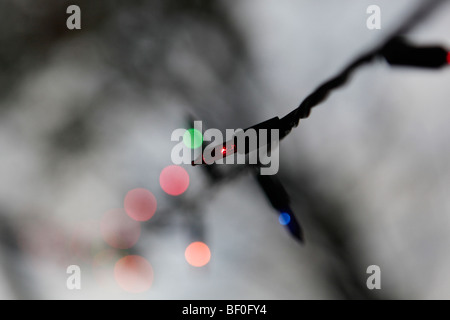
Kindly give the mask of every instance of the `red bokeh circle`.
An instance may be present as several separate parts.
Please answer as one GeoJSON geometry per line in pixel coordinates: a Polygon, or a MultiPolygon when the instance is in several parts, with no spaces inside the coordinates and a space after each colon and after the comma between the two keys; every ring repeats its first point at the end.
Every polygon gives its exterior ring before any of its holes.
{"type": "Polygon", "coordinates": [[[133,219],[137,221],[146,221],[153,217],[157,207],[157,202],[155,197],[149,190],[141,188],[137,188],[129,191],[126,195],[124,201],[124,207],[127,214],[133,219]]]}
{"type": "Polygon", "coordinates": [[[185,257],[187,262],[191,265],[195,267],[202,267],[209,263],[211,257],[211,253],[209,247],[204,243],[199,241],[191,243],[186,249],[185,252],[185,257]]]}
{"type": "Polygon", "coordinates": [[[114,268],[114,276],[117,283],[123,290],[133,293],[138,293],[146,291],[150,288],[153,282],[154,275],[152,266],[146,259],[138,255],[129,255],[124,257],[117,261],[114,268]]]}
{"type": "Polygon", "coordinates": [[[189,185],[189,175],[183,167],[175,165],[170,165],[162,170],[160,177],[160,185],[163,190],[170,195],[174,196],[178,196],[186,191],[189,185]]]}

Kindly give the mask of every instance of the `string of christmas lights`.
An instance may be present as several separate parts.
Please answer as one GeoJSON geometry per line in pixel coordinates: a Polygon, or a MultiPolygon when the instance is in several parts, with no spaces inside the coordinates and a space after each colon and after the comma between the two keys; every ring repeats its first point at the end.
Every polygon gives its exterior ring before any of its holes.
{"type": "MultiPolygon", "coordinates": [[[[401,36],[416,26],[446,0],[430,0],[422,3],[405,22],[390,35],[384,42],[358,57],[353,61],[338,74],[322,84],[303,100],[297,108],[282,118],[275,117],[243,130],[256,129],[279,130],[279,140],[283,139],[299,124],[300,120],[309,117],[312,109],[327,99],[331,92],[343,86],[356,70],[378,58],[383,58],[390,66],[400,66],[436,69],[450,65],[450,51],[440,46],[423,46],[412,44],[401,36]]],[[[256,180],[274,209],[278,212],[280,224],[285,225],[291,234],[301,242],[305,241],[302,229],[290,207],[289,197],[278,178],[274,176],[263,176],[256,173],[256,180]]],[[[220,157],[224,158],[237,152],[242,153],[247,153],[254,150],[237,150],[235,141],[216,146],[220,157]],[[229,144],[234,148],[227,148],[229,144]]],[[[191,165],[205,164],[205,161],[197,162],[193,161],[191,165]]]]}

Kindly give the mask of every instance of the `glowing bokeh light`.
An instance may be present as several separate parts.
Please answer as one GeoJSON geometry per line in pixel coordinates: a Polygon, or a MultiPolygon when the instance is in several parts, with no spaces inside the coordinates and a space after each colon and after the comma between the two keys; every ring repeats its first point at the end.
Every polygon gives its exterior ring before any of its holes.
{"type": "Polygon", "coordinates": [[[140,256],[136,255],[129,255],[124,257],[117,261],[114,268],[114,277],[118,285],[124,290],[133,293],[139,293],[149,290],[153,282],[154,275],[152,266],[146,259],[140,256]]]}
{"type": "Polygon", "coordinates": [[[155,196],[149,191],[145,189],[141,188],[137,188],[130,191],[126,194],[124,201],[124,208],[129,217],[137,221],[146,221],[153,217],[157,207],[157,202],[155,196]]]}
{"type": "Polygon", "coordinates": [[[174,165],[170,165],[162,170],[160,177],[160,185],[163,190],[170,195],[174,196],[178,196],[186,191],[189,185],[189,176],[186,170],[180,166],[174,165]]]}
{"type": "Polygon", "coordinates": [[[291,216],[287,213],[281,213],[279,216],[279,222],[281,225],[285,225],[289,224],[290,220],[291,220],[291,216]]]}
{"type": "Polygon", "coordinates": [[[183,141],[186,146],[192,149],[193,149],[197,148],[201,146],[203,142],[203,138],[202,134],[199,130],[192,128],[191,128],[187,130],[186,131],[183,136],[183,141]]]}
{"type": "Polygon", "coordinates": [[[103,238],[106,243],[115,248],[120,249],[127,249],[133,246],[138,241],[140,234],[141,230],[139,222],[132,219],[126,214],[124,209],[114,209],[105,213],[100,223],[100,230],[103,238]]]}
{"type": "Polygon", "coordinates": [[[185,257],[187,262],[191,265],[195,267],[202,267],[209,263],[211,257],[211,253],[209,248],[205,243],[197,241],[192,243],[186,248],[185,253],[185,257]]]}

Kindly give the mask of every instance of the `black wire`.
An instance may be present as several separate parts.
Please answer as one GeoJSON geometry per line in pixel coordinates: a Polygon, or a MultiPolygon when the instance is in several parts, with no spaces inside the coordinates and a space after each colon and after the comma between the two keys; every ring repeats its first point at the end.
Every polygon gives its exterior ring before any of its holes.
{"type": "Polygon", "coordinates": [[[306,118],[311,114],[311,109],[325,100],[332,91],[344,85],[348,80],[352,73],[360,67],[370,62],[379,55],[382,49],[392,40],[409,31],[415,27],[437,8],[437,7],[445,2],[445,0],[427,0],[422,3],[384,42],[368,52],[358,57],[345,68],[336,76],[325,82],[303,100],[297,108],[284,117],[280,119],[280,139],[284,138],[294,128],[298,126],[300,119],[306,118]]]}
{"type": "Polygon", "coordinates": [[[338,88],[345,84],[353,72],[361,66],[369,62],[378,55],[379,49],[377,49],[364,55],[357,59],[344,69],[343,71],[333,78],[325,82],[303,100],[297,109],[296,109],[284,117],[279,120],[281,121],[280,128],[280,139],[284,138],[293,128],[297,127],[300,120],[309,116],[312,108],[324,101],[333,90],[338,88]]]}

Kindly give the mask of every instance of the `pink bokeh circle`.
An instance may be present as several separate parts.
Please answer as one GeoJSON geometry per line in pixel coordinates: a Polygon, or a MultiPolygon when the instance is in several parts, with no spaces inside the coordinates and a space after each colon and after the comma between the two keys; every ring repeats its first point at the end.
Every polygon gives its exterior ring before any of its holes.
{"type": "Polygon", "coordinates": [[[175,165],[170,165],[163,169],[160,175],[160,185],[163,190],[170,195],[174,196],[178,196],[186,191],[189,185],[189,175],[183,167],[175,165]]]}
{"type": "Polygon", "coordinates": [[[191,243],[186,249],[185,252],[185,257],[187,262],[191,265],[195,267],[202,267],[209,263],[209,262],[211,258],[211,252],[209,248],[205,243],[199,241],[191,243]]]}
{"type": "Polygon", "coordinates": [[[137,188],[129,191],[126,195],[124,201],[124,206],[125,210],[129,217],[137,221],[146,221],[153,217],[157,207],[157,202],[155,197],[149,190],[141,188],[137,188]]]}

